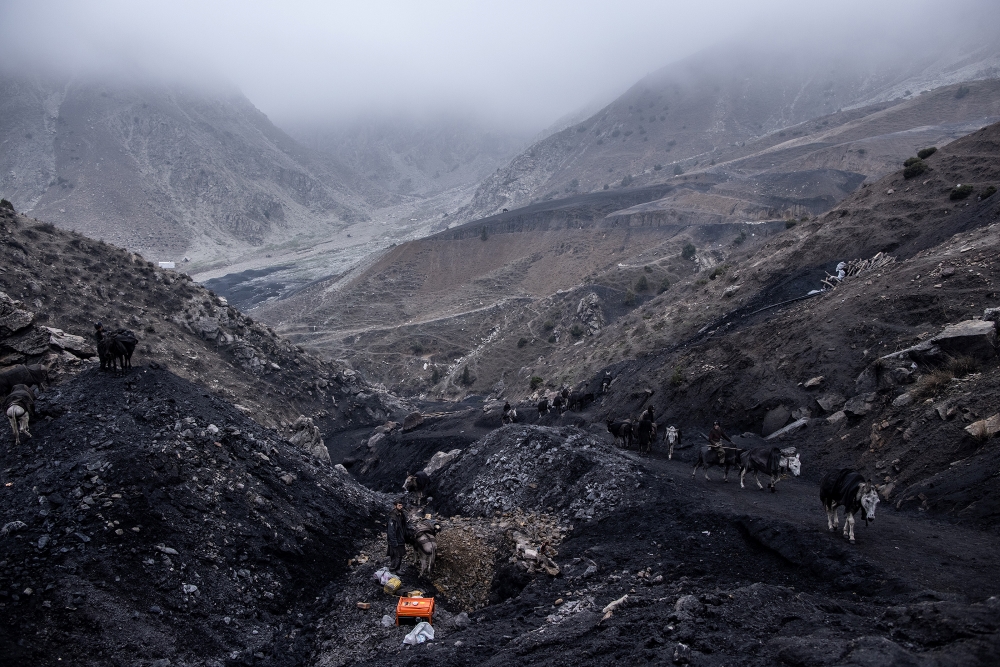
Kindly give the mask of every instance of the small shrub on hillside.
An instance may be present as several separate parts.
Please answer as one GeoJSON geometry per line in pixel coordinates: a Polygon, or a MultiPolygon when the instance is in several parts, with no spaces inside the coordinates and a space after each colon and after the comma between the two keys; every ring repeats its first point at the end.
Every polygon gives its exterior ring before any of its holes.
{"type": "Polygon", "coordinates": [[[612,131],[611,135],[612,137],[616,137],[620,136],[621,133],[620,130],[616,129],[612,131]]]}
{"type": "Polygon", "coordinates": [[[691,260],[695,258],[696,252],[696,247],[690,242],[689,242],[683,246],[681,254],[682,258],[686,260],[691,260]]]}
{"type": "Polygon", "coordinates": [[[631,306],[635,304],[636,299],[636,295],[632,290],[628,290],[625,295],[623,302],[625,306],[631,306]]]}
{"type": "Polygon", "coordinates": [[[917,153],[917,157],[920,159],[926,159],[937,151],[937,147],[929,147],[919,150],[917,153]]]}
{"type": "Polygon", "coordinates": [[[721,265],[714,267],[712,271],[709,276],[710,280],[715,280],[716,278],[725,274],[727,269],[726,265],[721,265]]]}
{"type": "Polygon", "coordinates": [[[670,288],[670,282],[668,278],[664,277],[659,286],[657,292],[658,294],[662,294],[670,288]]]}
{"type": "Polygon", "coordinates": [[[489,237],[487,229],[484,225],[481,229],[480,237],[482,241],[487,241],[489,237]]]}
{"type": "Polygon", "coordinates": [[[671,376],[670,380],[670,384],[675,387],[680,386],[684,381],[684,377],[680,369],[675,367],[671,376]]]}
{"type": "Polygon", "coordinates": [[[414,355],[419,355],[424,352],[424,348],[421,342],[415,342],[411,344],[411,349],[414,355]]]}
{"type": "Polygon", "coordinates": [[[695,284],[700,287],[707,285],[708,281],[709,280],[705,278],[701,278],[697,280],[696,280],[695,284]]]}
{"type": "Polygon", "coordinates": [[[517,342],[517,346],[520,350],[520,348],[524,348],[528,343],[529,342],[527,338],[523,337],[521,337],[517,342]]]}
{"type": "Polygon", "coordinates": [[[633,179],[631,175],[626,175],[621,181],[621,185],[622,187],[626,187],[632,183],[633,179]]]}
{"type": "Polygon", "coordinates": [[[440,374],[438,369],[435,365],[432,370],[431,381],[432,384],[437,384],[440,379],[440,374]]]}
{"type": "Polygon", "coordinates": [[[675,175],[682,175],[684,172],[680,165],[678,164],[674,166],[673,173],[675,175]]]}
{"type": "Polygon", "coordinates": [[[548,337],[547,341],[551,344],[555,344],[557,341],[555,334],[553,334],[548,337]]]}
{"type": "Polygon", "coordinates": [[[609,184],[604,184],[603,189],[604,190],[608,190],[610,188],[609,184]]]}
{"type": "Polygon", "coordinates": [[[785,221],[785,227],[786,229],[790,229],[797,225],[797,221],[793,219],[789,219],[785,221]]]}
{"type": "Polygon", "coordinates": [[[857,150],[857,153],[860,155],[865,155],[867,151],[863,148],[861,148],[857,150]]]}
{"type": "Polygon", "coordinates": [[[933,398],[946,389],[954,375],[953,371],[946,369],[939,369],[920,377],[916,383],[912,393],[916,399],[933,398]]]}
{"type": "Polygon", "coordinates": [[[652,168],[656,171],[660,171],[662,168],[662,164],[657,164],[652,168]]]}
{"type": "Polygon", "coordinates": [[[735,237],[732,243],[735,246],[739,246],[743,244],[746,240],[748,236],[745,230],[741,230],[739,236],[735,237]]]}
{"type": "Polygon", "coordinates": [[[804,215],[800,218],[800,222],[806,222],[809,220],[809,216],[808,215],[804,215]]]}
{"type": "Polygon", "coordinates": [[[962,377],[978,371],[980,367],[978,361],[973,357],[967,356],[951,357],[946,364],[947,370],[953,373],[955,377],[962,377]]]}
{"type": "Polygon", "coordinates": [[[53,223],[48,222],[44,222],[36,225],[36,229],[43,232],[50,234],[55,234],[56,228],[53,223]]]}
{"type": "Polygon", "coordinates": [[[644,267],[644,271],[647,273],[652,273],[653,271],[652,267],[648,265],[645,265],[644,267]]]}
{"type": "Polygon", "coordinates": [[[961,99],[968,95],[972,91],[968,86],[962,85],[956,90],[955,97],[957,99],[961,99]]]}
{"type": "Polygon", "coordinates": [[[544,383],[544,379],[539,376],[532,376],[530,379],[530,387],[532,391],[536,390],[544,383]]]}
{"type": "Polygon", "coordinates": [[[981,199],[986,199],[995,194],[997,190],[996,186],[990,185],[983,192],[980,196],[981,199]]]}
{"type": "Polygon", "coordinates": [[[920,162],[920,158],[916,157],[910,157],[904,161],[904,167],[909,167],[918,162],[920,162]]]}
{"type": "Polygon", "coordinates": [[[911,179],[925,172],[928,166],[923,161],[918,159],[918,160],[905,167],[903,171],[903,175],[905,179],[911,179]]]}
{"type": "Polygon", "coordinates": [[[576,339],[582,337],[586,330],[578,323],[574,323],[570,330],[570,334],[576,339]]]}
{"type": "Polygon", "coordinates": [[[973,191],[973,186],[966,184],[964,185],[959,185],[952,189],[949,196],[950,200],[961,200],[967,198],[973,191]]]}
{"type": "Polygon", "coordinates": [[[473,379],[470,373],[468,366],[465,366],[461,377],[461,382],[465,385],[472,385],[473,379]]]}
{"type": "Polygon", "coordinates": [[[5,198],[0,199],[0,208],[4,208],[9,210],[13,212],[15,210],[13,205],[10,201],[5,198]]]}
{"type": "Polygon", "coordinates": [[[552,331],[555,327],[555,325],[552,320],[546,320],[543,325],[543,329],[546,331],[552,331]]]}
{"type": "Polygon", "coordinates": [[[637,292],[644,292],[648,290],[649,286],[648,281],[645,275],[641,275],[635,284],[634,289],[637,292]]]}

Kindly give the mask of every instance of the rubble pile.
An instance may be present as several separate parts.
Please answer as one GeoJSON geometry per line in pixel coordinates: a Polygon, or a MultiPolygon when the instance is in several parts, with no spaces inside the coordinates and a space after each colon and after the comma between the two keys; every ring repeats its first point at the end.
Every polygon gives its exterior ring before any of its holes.
{"type": "Polygon", "coordinates": [[[643,484],[643,473],[635,462],[612,444],[574,427],[556,428],[514,425],[498,429],[463,452],[451,465],[438,482],[439,496],[451,499],[448,509],[460,514],[486,516],[510,512],[517,508],[530,512],[543,512],[559,516],[562,521],[600,519],[622,505],[629,489],[634,490],[643,484]]]}

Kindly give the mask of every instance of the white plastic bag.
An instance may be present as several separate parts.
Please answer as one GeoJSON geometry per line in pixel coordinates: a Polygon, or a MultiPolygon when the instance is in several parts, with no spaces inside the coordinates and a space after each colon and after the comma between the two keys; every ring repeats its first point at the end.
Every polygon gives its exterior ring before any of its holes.
{"type": "Polygon", "coordinates": [[[403,641],[403,644],[411,645],[420,644],[434,639],[434,629],[428,622],[422,621],[415,626],[406,636],[403,641]]]}
{"type": "Polygon", "coordinates": [[[375,572],[373,575],[374,579],[381,585],[383,586],[388,583],[390,579],[394,576],[390,571],[388,567],[383,567],[375,572]]]}

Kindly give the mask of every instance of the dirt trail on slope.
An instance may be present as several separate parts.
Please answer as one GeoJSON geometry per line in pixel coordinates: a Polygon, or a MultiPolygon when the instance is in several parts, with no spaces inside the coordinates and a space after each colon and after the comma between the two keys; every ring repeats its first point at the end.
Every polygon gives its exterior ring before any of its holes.
{"type": "MultiPolygon", "coordinates": [[[[729,515],[741,521],[746,517],[783,521],[797,528],[800,537],[823,545],[824,541],[855,550],[859,556],[878,564],[884,570],[903,578],[913,586],[954,594],[972,600],[984,599],[1000,593],[1000,584],[995,575],[1000,562],[1000,537],[923,517],[914,512],[900,512],[884,501],[877,506],[875,522],[866,528],[860,514],[856,516],[855,534],[856,544],[852,546],[841,535],[843,511],[840,526],[834,534],[827,531],[826,515],[819,501],[819,484],[803,477],[779,481],[777,494],[758,490],[750,474],[745,480],[746,488],[740,490],[738,470],[731,472],[728,484],[722,482],[722,473],[716,468],[710,472],[711,481],[705,482],[702,470],[692,479],[690,462],[670,461],[655,456],[640,460],[657,477],[675,480],[678,490],[683,490],[708,510],[729,515]]],[[[784,544],[778,539],[766,545],[784,557],[784,544]]]]}

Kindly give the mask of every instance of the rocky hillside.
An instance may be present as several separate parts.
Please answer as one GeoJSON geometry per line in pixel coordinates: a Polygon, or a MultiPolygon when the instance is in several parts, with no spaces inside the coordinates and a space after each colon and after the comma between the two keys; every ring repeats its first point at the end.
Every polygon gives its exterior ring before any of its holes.
{"type": "Polygon", "coordinates": [[[238,406],[264,426],[293,428],[303,441],[319,447],[320,437],[313,424],[300,421],[299,416],[322,423],[324,432],[383,422],[390,414],[404,415],[407,409],[393,397],[362,380],[354,371],[340,364],[319,361],[194,282],[186,274],[160,269],[134,253],[0,209],[3,238],[0,242],[0,292],[6,293],[4,322],[0,327],[0,363],[6,365],[58,358],[58,372],[69,373],[96,362],[91,341],[94,321],[101,320],[109,331],[121,326],[133,330],[139,339],[134,358],[135,365],[151,363],[204,386],[206,390],[238,406]]]}
{"type": "MultiPolygon", "coordinates": [[[[682,171],[703,170],[729,172],[721,163],[748,155],[751,145],[791,143],[799,160],[809,152],[837,153],[836,169],[849,169],[879,178],[887,172],[883,149],[857,143],[864,138],[878,144],[894,132],[917,131],[916,144],[936,144],[953,135],[953,125],[998,115],[995,107],[981,107],[982,101],[942,113],[920,97],[941,85],[996,77],[1000,69],[1000,56],[991,48],[926,60],[909,58],[888,64],[878,57],[835,58],[786,53],[776,46],[736,50],[722,48],[695,56],[649,75],[605,108],[583,121],[536,143],[483,183],[464,215],[466,219],[479,218],[535,201],[606,188],[662,182],[682,171]],[[901,105],[907,117],[901,124],[882,125],[885,110],[901,105]],[[858,135],[859,118],[868,117],[875,123],[858,135]],[[849,123],[854,133],[842,134],[833,129],[849,123]],[[859,148],[873,152],[852,155],[859,148]]],[[[789,172],[803,167],[788,164],[790,154],[754,162],[753,172],[789,172]]],[[[989,101],[995,105],[995,91],[989,101]]]]}

